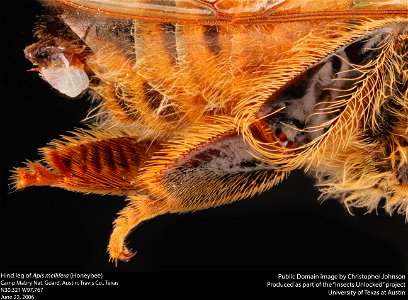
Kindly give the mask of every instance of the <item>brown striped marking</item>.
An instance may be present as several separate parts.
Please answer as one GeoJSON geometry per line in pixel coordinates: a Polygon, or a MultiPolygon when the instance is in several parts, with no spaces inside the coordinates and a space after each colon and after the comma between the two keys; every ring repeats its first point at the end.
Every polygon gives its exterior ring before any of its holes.
{"type": "Polygon", "coordinates": [[[205,45],[206,45],[209,50],[213,55],[217,56],[219,55],[221,51],[221,47],[219,39],[219,30],[218,26],[214,25],[205,25],[204,38],[205,45]]]}
{"type": "Polygon", "coordinates": [[[163,35],[163,44],[166,51],[168,53],[171,64],[173,65],[177,64],[178,53],[177,52],[176,28],[176,25],[172,23],[161,23],[161,28],[163,35]]]}
{"type": "MultiPolygon", "coordinates": [[[[158,91],[151,86],[146,80],[143,85],[143,90],[146,103],[150,106],[148,107],[154,111],[156,111],[160,106],[164,96],[158,91]]],[[[170,122],[179,120],[178,116],[173,106],[167,106],[166,108],[161,111],[158,115],[159,116],[165,118],[165,120],[170,122]]]]}
{"type": "Polygon", "coordinates": [[[131,137],[119,137],[95,141],[91,140],[88,142],[79,144],[73,143],[61,144],[56,148],[48,148],[44,149],[44,153],[45,159],[50,167],[49,169],[45,169],[38,163],[25,170],[23,169],[19,170],[19,176],[25,180],[18,188],[22,188],[31,185],[54,185],[77,191],[90,191],[98,193],[106,193],[107,189],[113,193],[117,192],[122,195],[124,191],[137,189],[137,187],[132,183],[137,174],[140,167],[151,155],[157,149],[156,145],[148,143],[141,143],[131,137]],[[37,173],[41,171],[42,178],[38,179],[37,173]]]}
{"type": "Polygon", "coordinates": [[[119,85],[116,85],[115,93],[113,97],[115,102],[120,110],[124,113],[124,115],[132,121],[138,121],[140,117],[137,111],[138,110],[136,110],[126,103],[125,97],[125,93],[124,88],[119,85]]]}

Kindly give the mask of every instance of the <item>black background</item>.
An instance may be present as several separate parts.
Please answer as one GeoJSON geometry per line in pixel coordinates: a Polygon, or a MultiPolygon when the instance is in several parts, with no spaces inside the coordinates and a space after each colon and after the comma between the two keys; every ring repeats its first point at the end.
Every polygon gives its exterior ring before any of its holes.
{"type": "Polygon", "coordinates": [[[402,216],[389,217],[380,208],[377,214],[364,215],[364,210],[355,210],[355,216],[349,215],[343,207],[333,199],[320,205],[317,200],[319,194],[313,186],[313,180],[300,172],[292,174],[284,183],[259,196],[219,208],[183,215],[165,215],[147,222],[133,232],[129,240],[131,247],[138,250],[138,254],[128,263],[121,263],[116,267],[108,261],[106,247],[116,213],[125,205],[124,198],[118,197],[78,194],[55,188],[37,187],[11,193],[8,178],[13,167],[20,166],[25,159],[38,160],[37,149],[73,128],[82,126],[80,120],[84,118],[89,107],[87,99],[70,100],[57,95],[36,73],[25,71],[32,67],[23,54],[23,48],[33,42],[32,30],[36,15],[40,14],[41,6],[35,1],[1,1],[1,6],[1,168],[1,269],[11,271],[158,271],[162,270],[173,271],[184,270],[193,271],[330,271],[408,271],[408,232],[402,216]]]}

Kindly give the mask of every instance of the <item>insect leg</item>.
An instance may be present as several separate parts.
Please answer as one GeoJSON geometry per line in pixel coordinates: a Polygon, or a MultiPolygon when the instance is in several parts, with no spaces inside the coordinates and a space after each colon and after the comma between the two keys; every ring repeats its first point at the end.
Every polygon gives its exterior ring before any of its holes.
{"type": "MultiPolygon", "coordinates": [[[[170,212],[188,212],[226,204],[255,195],[281,182],[287,176],[286,172],[277,169],[276,165],[265,163],[257,159],[250,153],[250,149],[241,136],[234,131],[228,131],[223,134],[212,136],[201,143],[187,148],[185,144],[176,139],[168,143],[166,147],[157,152],[140,172],[140,180],[150,193],[164,199],[168,204],[170,212]]],[[[203,136],[204,126],[190,132],[196,136],[203,136]]]]}
{"type": "Polygon", "coordinates": [[[71,137],[66,137],[62,140],[53,141],[50,146],[41,149],[44,159],[39,162],[28,162],[26,168],[17,168],[12,179],[17,190],[30,186],[38,186],[47,185],[59,187],[69,190],[91,193],[124,195],[138,190],[138,184],[135,179],[141,166],[148,158],[156,146],[146,142],[139,142],[137,138],[131,136],[118,134],[112,136],[94,131],[82,131],[71,137]]]}
{"type": "Polygon", "coordinates": [[[111,260],[117,263],[117,260],[127,261],[133,257],[136,253],[128,249],[125,242],[126,238],[133,229],[144,221],[165,213],[168,212],[168,208],[166,204],[163,200],[155,200],[148,196],[141,195],[139,196],[129,196],[130,203],[120,212],[118,217],[114,222],[114,228],[109,240],[108,250],[111,260]]]}

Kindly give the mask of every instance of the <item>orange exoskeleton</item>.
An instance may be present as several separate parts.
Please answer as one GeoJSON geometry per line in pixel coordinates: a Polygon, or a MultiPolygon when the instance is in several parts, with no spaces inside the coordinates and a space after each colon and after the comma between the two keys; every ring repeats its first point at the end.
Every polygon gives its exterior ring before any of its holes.
{"type": "Polygon", "coordinates": [[[87,120],[90,128],[80,130],[41,149],[43,161],[27,162],[26,167],[16,169],[13,179],[17,189],[33,186],[48,185],[86,193],[126,195],[129,202],[116,219],[108,248],[110,259],[127,261],[135,254],[126,247],[126,238],[132,229],[143,221],[165,213],[182,213],[226,204],[261,192],[279,183],[293,170],[302,169],[316,176],[323,198],[338,198],[347,208],[365,207],[370,211],[376,209],[382,199],[386,210],[408,216],[408,12],[406,0],[385,1],[381,0],[261,0],[169,0],[136,0],[118,1],[55,0],[44,2],[50,12],[40,19],[36,28],[38,42],[26,48],[25,53],[42,77],[61,93],[73,98],[87,93],[97,104],[87,120]]]}

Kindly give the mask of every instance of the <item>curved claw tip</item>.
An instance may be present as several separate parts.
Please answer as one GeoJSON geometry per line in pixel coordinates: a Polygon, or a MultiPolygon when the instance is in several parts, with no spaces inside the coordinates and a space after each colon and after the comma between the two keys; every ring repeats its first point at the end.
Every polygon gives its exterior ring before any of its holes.
{"type": "Polygon", "coordinates": [[[128,251],[120,253],[120,255],[116,258],[119,260],[125,262],[127,262],[134,257],[137,253],[137,251],[133,252],[131,251],[128,251]]]}

